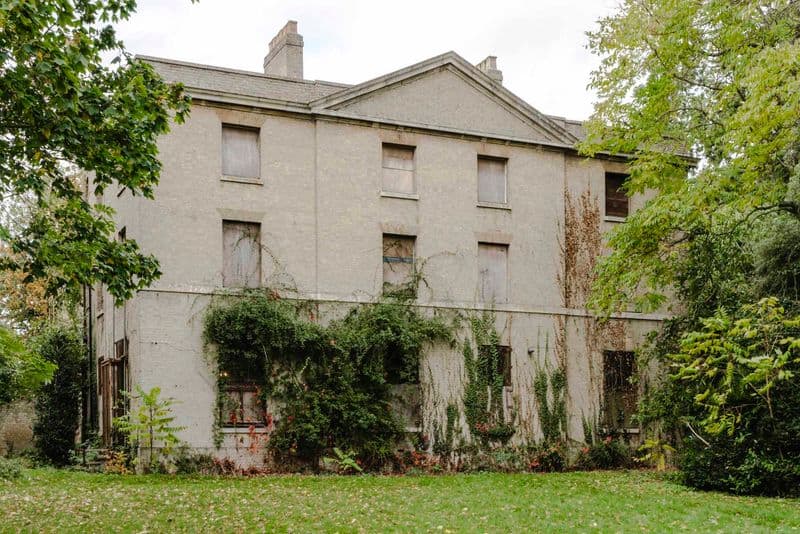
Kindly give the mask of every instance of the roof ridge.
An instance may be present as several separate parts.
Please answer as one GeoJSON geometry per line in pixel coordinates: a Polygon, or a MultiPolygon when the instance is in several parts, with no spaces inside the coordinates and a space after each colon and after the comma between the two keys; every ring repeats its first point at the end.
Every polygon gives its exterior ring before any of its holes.
{"type": "Polygon", "coordinates": [[[321,80],[314,80],[298,79],[261,73],[257,72],[212,65],[197,63],[154,56],[142,55],[137,54],[134,59],[140,59],[147,62],[156,62],[161,63],[221,72],[244,75],[261,78],[272,79],[282,81],[310,85],[325,85],[343,89],[352,87],[352,85],[337,82],[333,82],[321,80]]]}

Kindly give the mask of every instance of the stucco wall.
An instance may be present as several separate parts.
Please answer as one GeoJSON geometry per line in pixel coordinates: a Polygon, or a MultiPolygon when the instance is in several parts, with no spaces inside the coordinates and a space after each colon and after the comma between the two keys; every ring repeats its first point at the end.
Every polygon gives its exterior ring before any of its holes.
{"type": "MultiPolygon", "coordinates": [[[[108,200],[144,251],[158,256],[164,276],[117,311],[110,308],[110,299],[95,331],[99,355],[108,354],[114,340],[126,333],[131,341],[131,378],[145,389],[155,386],[178,401],[174,409],[183,439],[195,447],[212,449],[216,380],[202,347],[202,320],[211,294],[222,285],[222,219],[261,223],[263,285],[279,288],[288,296],[346,303],[372,300],[380,294],[382,282],[382,233],[403,233],[417,236],[416,255],[425,262],[418,302],[428,309],[447,308],[475,314],[484,307],[478,300],[478,241],[508,243],[509,302],[496,305],[497,330],[512,348],[512,379],[518,429],[515,442],[532,442],[542,437],[532,387],[535,370],[547,363],[568,368],[569,437],[582,440],[581,417],[595,417],[600,402],[597,366],[602,366],[602,349],[633,349],[657,323],[656,317],[635,316],[622,321],[624,333],[589,333],[582,303],[566,309],[563,297],[564,264],[561,250],[565,221],[565,197],[576,198],[588,191],[601,203],[605,170],[618,171],[621,164],[595,160],[588,161],[554,149],[383,127],[377,124],[272,114],[257,110],[237,111],[196,103],[187,122],[160,140],[163,173],[153,201],[130,198],[128,193],[108,200]],[[260,128],[261,178],[257,184],[225,180],[221,175],[221,126],[224,122],[260,128]],[[383,142],[415,145],[416,199],[381,195],[381,146],[383,142]],[[507,158],[509,203],[506,209],[480,207],[477,200],[477,155],[507,158]],[[556,347],[559,336],[567,346],[556,347]]],[[[441,425],[447,404],[459,401],[463,390],[463,359],[459,350],[433,347],[423,362],[422,374],[427,431],[436,420],[441,425]]],[[[223,453],[239,456],[246,444],[226,435],[223,453]]],[[[598,232],[616,224],[600,219],[598,232]]],[[[634,197],[632,209],[642,202],[634,197]]]]}

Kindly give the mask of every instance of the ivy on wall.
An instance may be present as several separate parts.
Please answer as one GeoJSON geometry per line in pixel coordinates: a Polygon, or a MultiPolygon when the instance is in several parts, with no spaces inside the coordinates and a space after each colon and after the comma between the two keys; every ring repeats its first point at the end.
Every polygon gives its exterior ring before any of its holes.
{"type": "Polygon", "coordinates": [[[433,342],[453,342],[454,326],[438,316],[424,317],[404,299],[386,298],[378,302],[354,307],[344,318],[323,326],[315,322],[308,302],[280,300],[274,292],[254,292],[230,301],[217,302],[210,307],[205,322],[205,341],[215,356],[219,372],[220,388],[231,382],[245,380],[258,382],[263,405],[279,406],[275,428],[267,446],[277,456],[291,456],[315,464],[324,452],[334,447],[355,451],[362,463],[378,465],[392,454],[396,442],[403,435],[403,425],[390,406],[392,384],[419,383],[419,364],[423,346],[433,342]]]}
{"type": "Polygon", "coordinates": [[[466,419],[473,437],[477,438],[485,444],[492,442],[507,443],[516,431],[513,424],[506,422],[503,404],[503,394],[504,380],[502,367],[499,335],[494,327],[494,314],[485,313],[481,316],[471,318],[472,332],[477,346],[475,350],[469,342],[464,343],[463,353],[467,382],[465,386],[463,400],[466,419]]]}
{"type": "Polygon", "coordinates": [[[566,436],[567,421],[566,402],[566,390],[567,380],[566,373],[562,368],[552,369],[545,366],[537,370],[534,379],[533,387],[540,424],[545,443],[550,444],[562,441],[566,436]]]}

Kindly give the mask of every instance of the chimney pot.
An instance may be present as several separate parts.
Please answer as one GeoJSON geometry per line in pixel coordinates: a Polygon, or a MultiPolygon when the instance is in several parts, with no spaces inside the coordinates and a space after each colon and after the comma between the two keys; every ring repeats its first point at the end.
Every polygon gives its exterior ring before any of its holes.
{"type": "Polygon", "coordinates": [[[503,76],[501,70],[497,69],[497,56],[487,56],[484,60],[476,65],[477,68],[486,74],[492,79],[498,83],[502,84],[503,76]]]}
{"type": "Polygon", "coordinates": [[[263,63],[264,73],[298,79],[303,79],[303,37],[297,33],[297,22],[290,20],[273,38],[269,43],[269,49],[263,63]]]}

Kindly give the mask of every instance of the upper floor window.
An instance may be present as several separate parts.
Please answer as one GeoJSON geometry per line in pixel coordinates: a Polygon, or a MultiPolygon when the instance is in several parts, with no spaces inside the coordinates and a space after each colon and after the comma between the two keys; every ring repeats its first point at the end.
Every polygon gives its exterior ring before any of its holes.
{"type": "Polygon", "coordinates": [[[414,147],[389,144],[382,144],[382,191],[395,193],[412,194],[416,192],[415,188],[414,165],[414,147]]]}
{"type": "Polygon", "coordinates": [[[507,303],[508,275],[508,245],[502,244],[478,243],[478,258],[480,298],[483,303],[507,303]]]}
{"type": "Polygon", "coordinates": [[[483,202],[497,204],[505,204],[508,202],[507,179],[507,159],[479,156],[477,161],[478,165],[478,201],[483,202]]]}
{"type": "Polygon", "coordinates": [[[227,176],[249,178],[260,178],[260,164],[259,133],[258,129],[222,124],[222,175],[227,176]]]}
{"type": "Polygon", "coordinates": [[[383,282],[385,287],[398,287],[411,282],[413,274],[414,265],[415,237],[411,236],[406,236],[383,234],[383,282]]]}
{"type": "Polygon", "coordinates": [[[607,172],[605,175],[605,215],[615,217],[627,217],[629,213],[629,199],[623,188],[624,183],[629,175],[618,173],[613,173],[607,172]]]}
{"type": "Polygon", "coordinates": [[[222,274],[224,287],[259,287],[261,280],[261,263],[260,224],[256,223],[229,221],[223,221],[223,267],[222,274]]]}

